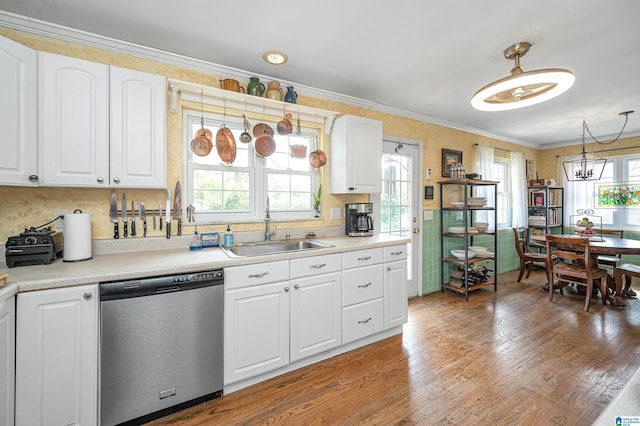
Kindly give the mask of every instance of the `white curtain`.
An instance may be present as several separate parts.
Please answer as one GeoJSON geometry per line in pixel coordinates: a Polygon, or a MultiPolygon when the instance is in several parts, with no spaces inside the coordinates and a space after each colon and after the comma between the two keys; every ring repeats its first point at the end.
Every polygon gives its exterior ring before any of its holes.
{"type": "MultiPolygon", "coordinates": [[[[494,148],[478,145],[476,153],[476,172],[481,175],[483,180],[493,180],[494,158],[494,148]]],[[[494,186],[477,186],[476,196],[487,197],[487,206],[495,206],[495,201],[494,186]]],[[[494,222],[495,222],[495,211],[476,211],[476,220],[490,223],[489,230],[495,230],[494,222]]]]}
{"type": "Polygon", "coordinates": [[[527,212],[527,191],[524,153],[520,152],[511,152],[510,156],[511,162],[511,174],[512,226],[515,227],[526,227],[528,223],[527,212]]]}
{"type": "Polygon", "coordinates": [[[558,156],[557,180],[564,189],[564,207],[563,211],[565,232],[569,232],[571,224],[571,215],[577,215],[577,209],[593,209],[595,201],[594,186],[593,182],[587,181],[569,181],[566,176],[562,162],[573,156],[558,156]]]}

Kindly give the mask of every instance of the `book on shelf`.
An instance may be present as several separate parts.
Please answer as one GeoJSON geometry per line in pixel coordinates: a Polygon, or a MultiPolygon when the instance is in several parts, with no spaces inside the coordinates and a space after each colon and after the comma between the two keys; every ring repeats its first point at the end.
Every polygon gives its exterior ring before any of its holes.
{"type": "Polygon", "coordinates": [[[545,192],[539,191],[532,191],[531,194],[530,204],[533,206],[545,206],[545,192]]]}

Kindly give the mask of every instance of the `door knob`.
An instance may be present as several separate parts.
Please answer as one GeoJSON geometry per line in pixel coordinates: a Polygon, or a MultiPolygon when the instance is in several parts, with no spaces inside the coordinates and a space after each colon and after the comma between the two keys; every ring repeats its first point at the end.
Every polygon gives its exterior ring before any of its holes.
{"type": "Polygon", "coordinates": [[[412,230],[413,234],[415,234],[419,233],[419,228],[413,228],[412,230]]]}

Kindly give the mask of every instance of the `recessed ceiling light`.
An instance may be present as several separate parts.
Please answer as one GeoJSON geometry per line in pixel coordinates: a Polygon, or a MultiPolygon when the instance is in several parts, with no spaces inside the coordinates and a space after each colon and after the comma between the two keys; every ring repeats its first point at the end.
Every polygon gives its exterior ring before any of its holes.
{"type": "Polygon", "coordinates": [[[283,52],[275,50],[270,50],[263,53],[263,59],[270,64],[279,65],[286,63],[288,60],[288,56],[283,52]]]}

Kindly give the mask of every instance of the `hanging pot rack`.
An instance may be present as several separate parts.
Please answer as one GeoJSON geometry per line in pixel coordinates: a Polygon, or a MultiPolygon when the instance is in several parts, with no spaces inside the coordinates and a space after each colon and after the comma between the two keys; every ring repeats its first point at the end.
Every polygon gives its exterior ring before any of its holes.
{"type": "Polygon", "coordinates": [[[307,106],[283,102],[203,85],[173,79],[169,79],[170,99],[170,113],[178,113],[178,99],[195,102],[201,102],[205,104],[238,111],[245,113],[265,114],[282,117],[283,105],[286,111],[298,116],[300,120],[324,125],[325,135],[330,135],[334,119],[341,113],[307,106]],[[323,123],[318,123],[319,118],[323,123]]]}

